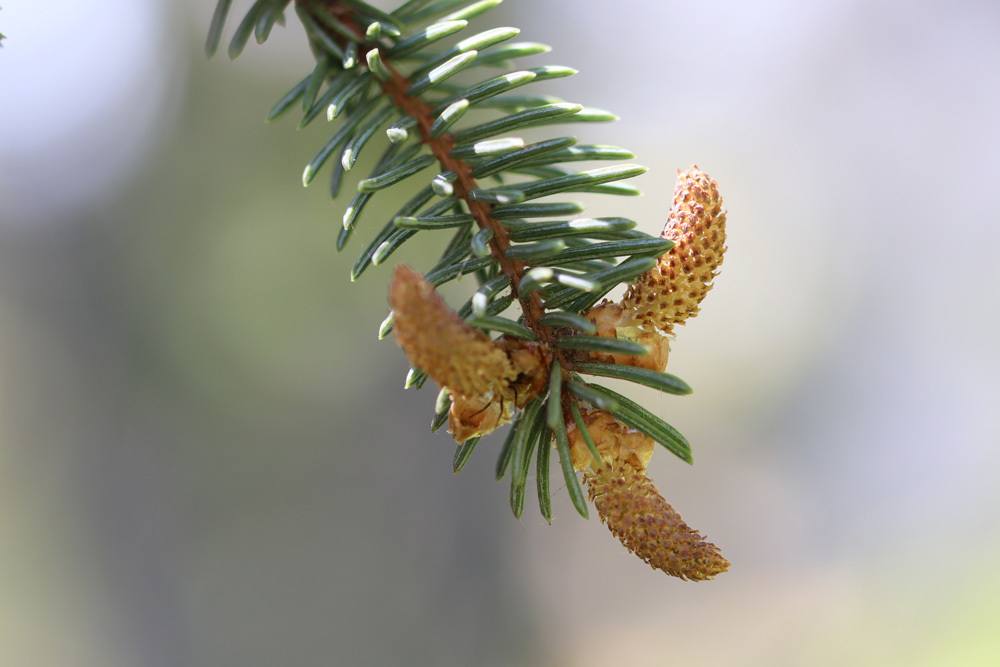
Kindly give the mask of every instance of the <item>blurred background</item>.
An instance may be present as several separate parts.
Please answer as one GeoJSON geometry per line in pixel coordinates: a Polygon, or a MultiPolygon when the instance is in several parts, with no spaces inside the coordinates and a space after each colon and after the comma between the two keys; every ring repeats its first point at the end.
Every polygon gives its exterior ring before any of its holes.
{"type": "MultiPolygon", "coordinates": [[[[589,212],[625,215],[658,233],[669,205],[675,169],[697,162],[719,180],[729,209],[729,257],[701,316],[678,332],[670,368],[696,387],[692,397],[640,396],[692,439],[697,464],[689,468],[661,451],[650,472],[675,508],[725,550],[733,569],[709,584],[682,583],[649,569],[617,543],[595,517],[579,521],[558,483],[554,526],[545,526],[531,497],[520,522],[509,514],[506,485],[492,481],[499,436],[484,441],[461,476],[451,474],[452,442],[427,430],[436,389],[403,392],[404,358],[393,343],[374,339],[385,306],[386,266],[349,283],[349,266],[403,195],[379,198],[343,255],[333,246],[345,200],[330,202],[321,181],[303,192],[300,171],[330,131],[322,122],[297,132],[294,119],[264,124],[269,106],[312,66],[295,20],[234,63],[201,52],[212,4],[206,0],[104,0],[100,9],[68,0],[6,0],[0,17],[0,294],[0,662],[5,665],[674,665],[1000,665],[1000,437],[998,375],[1000,180],[1000,6],[991,0],[938,3],[767,0],[756,2],[510,0],[473,26],[516,25],[555,51],[526,63],[572,65],[581,73],[546,90],[621,115],[618,124],[572,128],[582,141],[627,145],[648,168],[642,199],[602,199],[589,212]]],[[[427,269],[442,241],[433,237],[401,250],[396,259],[427,269]]]]}

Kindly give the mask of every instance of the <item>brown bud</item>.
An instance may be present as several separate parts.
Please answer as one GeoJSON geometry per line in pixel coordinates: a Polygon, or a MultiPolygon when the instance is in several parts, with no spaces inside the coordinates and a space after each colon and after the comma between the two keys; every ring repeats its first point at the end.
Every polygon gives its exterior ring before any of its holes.
{"type": "MultiPolygon", "coordinates": [[[[608,412],[597,410],[589,410],[582,414],[589,435],[606,463],[619,462],[627,462],[637,470],[644,472],[652,456],[655,444],[652,438],[619,422],[608,412]]],[[[574,468],[579,471],[587,471],[596,464],[583,438],[582,434],[573,421],[568,424],[568,431],[574,468]]]]}
{"type": "Polygon", "coordinates": [[[716,181],[694,165],[690,170],[678,172],[672,208],[661,236],[674,241],[675,246],[660,258],[656,266],[637,280],[628,290],[621,303],[642,323],[670,333],[675,325],[682,324],[689,318],[697,315],[700,303],[708,293],[723,259],[726,237],[725,227],[726,215],[716,181]]]}
{"type": "Polygon", "coordinates": [[[643,345],[648,351],[646,355],[633,355],[618,353],[583,352],[576,356],[580,360],[631,366],[657,371],[663,371],[667,365],[669,353],[669,339],[653,329],[641,327],[639,322],[633,319],[632,313],[619,304],[610,302],[605,302],[588,311],[585,316],[591,320],[597,328],[596,335],[603,337],[623,339],[643,345]]]}
{"type": "Polygon", "coordinates": [[[405,266],[397,266],[390,288],[389,301],[394,313],[394,330],[399,344],[413,365],[423,370],[440,385],[449,389],[453,396],[483,396],[504,391],[517,374],[505,351],[482,332],[466,324],[442,299],[431,284],[418,273],[405,266]]]}
{"type": "Polygon", "coordinates": [[[585,474],[589,495],[604,522],[625,547],[655,568],[682,579],[705,580],[727,570],[730,564],[721,554],[716,546],[708,542],[696,531],[690,528],[658,492],[650,479],[628,463],[615,462],[585,474]]]}

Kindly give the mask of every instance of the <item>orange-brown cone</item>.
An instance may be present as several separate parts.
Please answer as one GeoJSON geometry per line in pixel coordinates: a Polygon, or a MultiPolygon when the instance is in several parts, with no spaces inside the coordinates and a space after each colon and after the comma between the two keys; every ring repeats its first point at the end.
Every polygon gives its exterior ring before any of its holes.
{"type": "Polygon", "coordinates": [[[678,172],[673,202],[662,237],[674,241],[675,246],[659,259],[657,266],[641,276],[626,292],[621,304],[639,321],[648,326],[652,326],[671,334],[675,325],[682,324],[699,313],[699,305],[710,289],[723,259],[726,237],[726,215],[716,181],[694,165],[689,170],[678,172]]]}
{"type": "Polygon", "coordinates": [[[389,300],[394,313],[394,329],[397,340],[413,365],[423,370],[441,386],[449,390],[452,400],[449,416],[449,430],[458,442],[486,434],[510,421],[515,407],[522,407],[544,388],[547,374],[538,344],[505,337],[495,341],[467,324],[449,308],[430,283],[418,273],[403,265],[396,269],[390,288],[389,300]]]}
{"type": "Polygon", "coordinates": [[[502,348],[482,332],[466,324],[444,301],[422,275],[405,266],[397,266],[390,288],[389,301],[394,313],[394,330],[399,344],[413,365],[423,370],[440,385],[449,389],[453,396],[483,396],[504,390],[517,374],[509,358],[502,348]]]}
{"type": "Polygon", "coordinates": [[[721,554],[716,546],[708,542],[696,531],[690,528],[658,492],[650,479],[628,463],[616,462],[602,467],[585,475],[589,495],[604,522],[625,547],[655,568],[682,579],[705,580],[727,570],[730,564],[721,554]]]}

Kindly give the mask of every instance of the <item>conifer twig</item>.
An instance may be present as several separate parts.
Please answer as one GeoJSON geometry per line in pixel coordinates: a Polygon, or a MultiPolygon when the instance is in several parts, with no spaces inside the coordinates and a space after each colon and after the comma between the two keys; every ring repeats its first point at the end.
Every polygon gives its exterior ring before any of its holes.
{"type": "MultiPolygon", "coordinates": [[[[413,365],[404,386],[420,388],[429,377],[442,387],[435,404],[432,431],[446,424],[457,443],[452,471],[459,472],[477,449],[481,438],[505,423],[514,422],[497,460],[496,479],[511,475],[510,505],[515,516],[522,516],[531,458],[536,452],[536,485],[541,515],[550,523],[553,517],[549,476],[550,451],[555,447],[569,498],[581,517],[589,516],[579,472],[602,519],[625,546],[653,566],[679,578],[702,580],[724,571],[729,563],[670,507],[643,473],[657,443],[690,464],[691,445],[672,425],[620,393],[584,380],[581,375],[621,379],[678,396],[692,392],[688,383],[665,371],[674,328],[696,315],[717,274],[725,249],[725,213],[715,180],[696,167],[678,173],[673,204],[662,234],[657,238],[635,230],[635,222],[621,217],[544,220],[581,213],[575,202],[534,201],[570,191],[632,196],[639,191],[623,182],[646,171],[627,163],[574,171],[564,165],[581,162],[631,159],[631,151],[613,146],[579,144],[569,135],[529,143],[509,133],[525,127],[615,120],[614,114],[542,95],[521,94],[521,86],[576,73],[570,67],[542,66],[493,75],[471,85],[453,83],[452,76],[508,64],[519,57],[547,52],[549,47],[531,42],[510,42],[520,31],[512,27],[486,30],[441,47],[501,0],[408,0],[390,13],[358,0],[256,0],[236,28],[226,51],[236,58],[252,36],[263,43],[292,3],[316,58],[312,70],[275,104],[267,118],[275,120],[301,101],[301,128],[325,113],[336,128],[302,173],[307,186],[332,161],[330,195],[336,200],[359,155],[383,130],[388,145],[347,205],[336,248],[346,247],[372,197],[436,165],[439,171],[371,240],[351,269],[352,282],[373,265],[381,265],[412,236],[434,230],[455,230],[438,263],[424,275],[405,266],[395,268],[389,294],[392,311],[379,328],[380,340],[392,332],[413,365]],[[463,307],[453,311],[436,292],[439,285],[473,273],[479,286],[463,307]],[[481,123],[468,122],[482,109],[502,113],[481,123]],[[605,298],[619,284],[629,288],[618,303],[605,298]],[[520,308],[518,321],[503,314],[514,303],[520,308]],[[500,187],[484,187],[486,177],[500,181],[500,187]]],[[[218,48],[231,1],[219,0],[205,41],[209,54],[218,48]]]]}

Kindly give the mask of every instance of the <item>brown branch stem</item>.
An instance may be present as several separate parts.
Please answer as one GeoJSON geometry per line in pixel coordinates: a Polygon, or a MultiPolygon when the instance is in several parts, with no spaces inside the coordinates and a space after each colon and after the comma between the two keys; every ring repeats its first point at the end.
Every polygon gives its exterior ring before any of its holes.
{"type": "MultiPolygon", "coordinates": [[[[555,333],[540,322],[545,312],[541,299],[537,293],[521,295],[519,288],[526,269],[525,262],[507,257],[510,240],[508,231],[492,214],[493,204],[472,199],[471,194],[478,186],[469,163],[452,155],[455,140],[452,134],[447,132],[435,136],[430,132],[435,119],[435,112],[421,97],[409,94],[410,81],[383,55],[382,60],[391,77],[379,82],[383,91],[392,101],[396,108],[416,121],[422,143],[426,145],[439,163],[442,170],[454,172],[458,176],[453,184],[455,198],[464,202],[479,229],[489,229],[492,233],[489,247],[501,270],[510,280],[512,293],[521,305],[525,324],[537,337],[547,365],[556,359],[567,371],[572,365],[563,352],[554,348],[555,333]]],[[[363,48],[358,66],[365,66],[367,53],[379,46],[365,40],[365,33],[355,19],[352,9],[336,0],[321,0],[327,10],[339,21],[355,33],[363,48]]],[[[334,33],[328,33],[331,39],[343,45],[343,37],[334,33]]]]}

